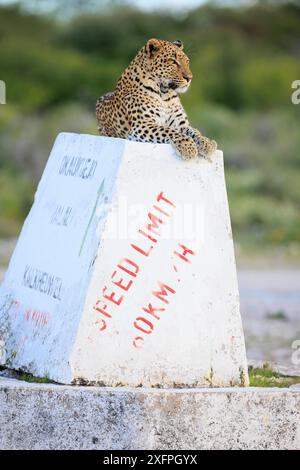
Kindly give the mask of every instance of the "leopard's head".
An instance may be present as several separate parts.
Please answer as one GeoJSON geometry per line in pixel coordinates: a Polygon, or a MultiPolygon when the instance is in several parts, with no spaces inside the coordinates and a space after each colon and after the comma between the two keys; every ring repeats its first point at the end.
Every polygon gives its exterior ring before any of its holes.
{"type": "Polygon", "coordinates": [[[145,46],[146,62],[148,70],[155,76],[158,81],[162,92],[172,89],[179,93],[187,91],[192,79],[192,73],[189,66],[189,60],[183,50],[183,44],[179,39],[173,42],[169,42],[164,40],[150,39],[145,46]]]}

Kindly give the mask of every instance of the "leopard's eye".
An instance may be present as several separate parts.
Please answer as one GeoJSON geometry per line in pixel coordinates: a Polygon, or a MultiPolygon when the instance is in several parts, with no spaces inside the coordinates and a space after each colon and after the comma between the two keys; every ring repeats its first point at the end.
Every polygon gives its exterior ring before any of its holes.
{"type": "Polygon", "coordinates": [[[173,58],[172,63],[177,65],[178,67],[179,65],[179,63],[174,59],[173,58]]]}

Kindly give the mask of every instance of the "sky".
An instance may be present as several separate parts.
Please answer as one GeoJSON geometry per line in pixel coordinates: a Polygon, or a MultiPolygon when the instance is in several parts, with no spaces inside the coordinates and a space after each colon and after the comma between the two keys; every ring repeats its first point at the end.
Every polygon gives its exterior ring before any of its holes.
{"type": "MultiPolygon", "coordinates": [[[[165,9],[166,8],[179,9],[177,10],[184,9],[192,9],[207,2],[207,0],[131,0],[130,4],[134,4],[139,7],[146,10],[161,8],[165,9]]],[[[214,3],[233,5],[236,4],[242,5],[251,2],[248,0],[216,0],[214,3]]]]}
{"type": "Polygon", "coordinates": [[[131,3],[143,9],[148,10],[155,8],[164,8],[180,9],[191,9],[200,5],[201,4],[205,3],[205,0],[149,0],[133,0],[131,3]]]}
{"type": "MultiPolygon", "coordinates": [[[[187,10],[192,9],[207,2],[204,0],[123,0],[112,0],[111,3],[126,4],[134,5],[144,10],[163,9],[171,8],[174,10],[187,10]]],[[[109,0],[90,0],[86,1],[82,0],[62,0],[22,0],[19,2],[33,10],[40,10],[49,11],[55,4],[60,6],[64,3],[69,5],[76,4],[81,4],[83,9],[85,4],[94,4],[98,5],[102,3],[109,4],[109,0]]],[[[250,3],[250,0],[215,0],[215,3],[229,4],[229,5],[250,3]]],[[[0,5],[7,4],[17,3],[16,0],[0,0],[0,5]]]]}

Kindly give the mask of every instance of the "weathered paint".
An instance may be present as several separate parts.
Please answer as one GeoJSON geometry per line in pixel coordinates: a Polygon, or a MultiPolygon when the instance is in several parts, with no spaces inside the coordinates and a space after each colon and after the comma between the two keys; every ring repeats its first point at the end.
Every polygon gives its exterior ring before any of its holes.
{"type": "Polygon", "coordinates": [[[34,204],[26,220],[1,290],[0,303],[6,326],[5,338],[7,361],[11,367],[24,369],[38,376],[46,375],[59,382],[96,383],[108,386],[214,386],[247,385],[248,379],[243,332],[240,318],[237,280],[224,175],[222,151],[216,152],[211,163],[201,159],[189,162],[178,159],[170,145],[141,144],[118,139],[72,134],[59,134],[37,191],[34,204]]]}

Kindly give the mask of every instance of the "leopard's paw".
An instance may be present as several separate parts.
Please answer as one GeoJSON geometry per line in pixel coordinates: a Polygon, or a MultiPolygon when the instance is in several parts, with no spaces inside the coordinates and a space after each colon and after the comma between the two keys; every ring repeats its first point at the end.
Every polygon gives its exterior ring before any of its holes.
{"type": "Polygon", "coordinates": [[[192,138],[188,137],[183,137],[183,138],[176,142],[175,144],[177,152],[178,152],[183,159],[188,160],[195,159],[198,155],[198,149],[196,144],[192,138]]]}
{"type": "Polygon", "coordinates": [[[197,146],[198,148],[199,155],[210,161],[211,161],[211,157],[216,150],[217,148],[217,144],[214,140],[210,140],[209,138],[201,136],[201,140],[200,138],[197,146]]]}

